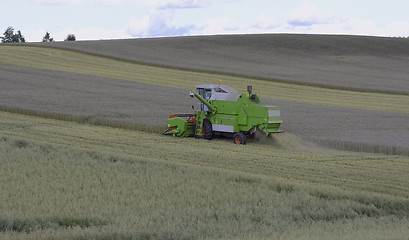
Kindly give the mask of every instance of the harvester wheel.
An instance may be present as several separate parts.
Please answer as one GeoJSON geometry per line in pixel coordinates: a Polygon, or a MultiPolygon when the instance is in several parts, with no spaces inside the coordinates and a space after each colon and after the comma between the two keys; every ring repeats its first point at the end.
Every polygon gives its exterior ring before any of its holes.
{"type": "Polygon", "coordinates": [[[206,119],[205,121],[204,119],[203,126],[203,138],[209,140],[211,140],[213,136],[213,134],[212,125],[210,121],[206,119]]]}
{"type": "Polygon", "coordinates": [[[242,145],[246,144],[246,135],[242,132],[237,132],[239,133],[235,133],[233,136],[233,142],[236,144],[244,144],[242,145]]]}

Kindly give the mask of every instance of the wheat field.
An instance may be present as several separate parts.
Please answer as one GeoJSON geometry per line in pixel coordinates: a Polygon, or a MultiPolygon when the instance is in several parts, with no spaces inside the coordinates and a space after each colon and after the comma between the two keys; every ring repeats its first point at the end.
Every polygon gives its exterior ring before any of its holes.
{"type": "Polygon", "coordinates": [[[1,182],[1,202],[0,237],[10,239],[40,239],[55,238],[90,239],[326,239],[383,239],[387,238],[404,239],[409,232],[408,211],[409,158],[339,152],[322,152],[312,147],[302,148],[298,146],[284,148],[277,144],[260,144],[249,146],[238,146],[222,139],[211,141],[173,138],[157,134],[41,118],[2,112],[0,116],[1,182]]]}

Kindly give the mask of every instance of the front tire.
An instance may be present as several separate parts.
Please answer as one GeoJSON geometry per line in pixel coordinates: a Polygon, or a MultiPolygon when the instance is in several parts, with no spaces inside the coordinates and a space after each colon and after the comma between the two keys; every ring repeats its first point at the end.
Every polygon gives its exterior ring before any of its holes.
{"type": "Polygon", "coordinates": [[[212,125],[210,121],[206,119],[205,121],[204,119],[203,126],[203,138],[209,140],[211,140],[213,138],[213,134],[212,125]]]}
{"type": "Polygon", "coordinates": [[[233,142],[236,144],[240,144],[245,145],[246,143],[246,135],[242,132],[237,132],[239,133],[235,133],[233,136],[233,142]]]}

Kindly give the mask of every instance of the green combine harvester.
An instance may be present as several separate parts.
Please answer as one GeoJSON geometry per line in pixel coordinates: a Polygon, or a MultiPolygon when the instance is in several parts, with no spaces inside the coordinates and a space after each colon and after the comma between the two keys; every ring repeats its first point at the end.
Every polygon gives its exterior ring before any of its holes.
{"type": "Polygon", "coordinates": [[[252,86],[247,86],[247,93],[241,93],[225,85],[216,85],[210,84],[208,85],[196,85],[196,91],[190,91],[190,97],[196,97],[200,102],[200,109],[194,114],[174,114],[169,116],[168,121],[168,128],[162,133],[166,135],[171,135],[179,137],[193,137],[211,140],[214,135],[232,137],[235,144],[246,144],[247,138],[254,137],[258,128],[267,135],[274,133],[283,132],[279,129],[282,122],[279,108],[274,106],[265,106],[260,104],[259,97],[252,92],[252,86]]]}

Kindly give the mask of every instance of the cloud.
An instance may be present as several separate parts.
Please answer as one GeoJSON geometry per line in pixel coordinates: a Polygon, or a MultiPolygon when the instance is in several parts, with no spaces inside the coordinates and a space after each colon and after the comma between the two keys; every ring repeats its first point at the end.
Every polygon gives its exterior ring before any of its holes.
{"type": "Polygon", "coordinates": [[[164,10],[165,9],[186,9],[199,8],[203,8],[208,6],[212,3],[211,2],[210,0],[147,0],[147,5],[152,8],[164,10]]]}
{"type": "Polygon", "coordinates": [[[153,10],[148,14],[139,19],[135,19],[131,21],[128,27],[128,33],[133,37],[156,37],[175,36],[179,36],[190,35],[191,31],[195,29],[195,25],[175,26],[172,23],[174,12],[172,11],[163,11],[153,10]]]}
{"type": "Polygon", "coordinates": [[[268,15],[264,14],[261,14],[257,16],[257,17],[253,22],[251,25],[251,28],[262,30],[273,30],[278,28],[281,24],[276,20],[272,17],[268,15]]]}
{"type": "Polygon", "coordinates": [[[335,34],[358,35],[385,36],[405,36],[409,35],[409,21],[393,22],[384,25],[378,24],[371,20],[361,18],[351,17],[347,15],[340,15],[336,13],[309,2],[304,2],[302,5],[296,8],[289,13],[286,23],[279,27],[279,32],[316,34],[335,34]]]}
{"type": "Polygon", "coordinates": [[[300,27],[310,26],[318,24],[328,24],[332,22],[336,16],[330,11],[322,8],[315,4],[309,2],[305,2],[301,5],[290,12],[287,22],[290,26],[302,26],[300,27]]]}
{"type": "Polygon", "coordinates": [[[228,17],[221,17],[223,18],[218,18],[208,19],[204,25],[202,26],[197,27],[196,29],[199,33],[199,35],[204,34],[204,35],[217,34],[234,33],[238,31],[240,31],[245,27],[233,19],[228,17]]]}
{"type": "Polygon", "coordinates": [[[201,8],[209,6],[211,4],[211,0],[30,0],[38,5],[55,6],[63,6],[70,5],[68,6],[89,5],[112,5],[127,4],[132,5],[141,4],[146,6],[152,9],[182,9],[201,8]]]}
{"type": "Polygon", "coordinates": [[[79,28],[69,29],[62,31],[56,32],[55,35],[55,39],[58,40],[62,40],[66,38],[68,34],[73,34],[76,36],[77,40],[90,40],[111,39],[125,39],[130,37],[130,36],[126,31],[125,29],[118,29],[118,30],[102,28],[93,27],[89,27],[87,28],[79,28]]]}
{"type": "Polygon", "coordinates": [[[204,25],[200,27],[195,28],[196,34],[199,35],[228,34],[247,34],[268,33],[276,31],[280,28],[281,24],[272,17],[264,14],[260,14],[254,19],[247,22],[241,22],[229,17],[216,18],[208,19],[204,25]]]}
{"type": "Polygon", "coordinates": [[[405,37],[409,37],[409,21],[394,21],[396,22],[392,22],[386,25],[385,26],[385,32],[390,36],[405,37]]]}
{"type": "Polygon", "coordinates": [[[33,2],[38,5],[51,6],[70,6],[89,5],[93,5],[102,6],[111,5],[126,4],[130,4],[134,1],[130,0],[30,0],[33,2]]]}
{"type": "MultiPolygon", "coordinates": [[[[331,34],[369,35],[380,36],[409,36],[409,21],[398,21],[381,24],[362,18],[356,18],[346,15],[341,15],[333,9],[329,10],[308,1],[303,2],[297,7],[287,12],[284,16],[262,13],[249,19],[250,13],[246,18],[242,16],[234,16],[228,11],[221,17],[210,17],[190,23],[191,19],[183,19],[183,15],[194,9],[202,15],[210,5],[223,3],[224,7],[238,3],[232,0],[143,0],[30,0],[39,4],[56,6],[61,5],[80,6],[93,4],[97,6],[102,5],[116,5],[120,4],[129,7],[141,8],[146,10],[145,14],[129,20],[128,25],[122,23],[121,31],[104,30],[103,26],[98,29],[73,29],[69,31],[65,30],[58,34],[51,31],[53,38],[63,40],[68,33],[74,33],[80,40],[91,39],[124,38],[133,37],[154,37],[200,35],[227,34],[283,33],[331,34]],[[176,16],[179,24],[174,21],[176,16]]],[[[42,31],[36,34],[35,41],[40,40],[46,31],[42,31]]],[[[29,35],[24,30],[22,34],[29,35]]]]}
{"type": "Polygon", "coordinates": [[[192,34],[197,28],[194,24],[188,25],[177,26],[173,24],[173,19],[176,12],[184,9],[205,8],[211,4],[211,0],[148,0],[143,2],[149,9],[147,14],[140,18],[131,20],[128,26],[128,33],[133,37],[154,37],[177,36],[183,36],[192,34]]]}
{"type": "Polygon", "coordinates": [[[370,20],[362,18],[354,18],[347,15],[341,15],[333,11],[328,10],[310,2],[305,2],[291,11],[281,20],[276,20],[273,15],[264,14],[260,14],[253,19],[241,22],[231,17],[213,18],[208,20],[200,27],[195,28],[193,32],[198,35],[227,34],[246,34],[269,33],[289,33],[312,34],[333,34],[352,35],[391,36],[409,36],[409,21],[397,21],[382,25],[370,20]]]}
{"type": "Polygon", "coordinates": [[[76,4],[80,2],[79,0],[34,0],[33,2],[38,5],[53,6],[57,6],[72,5],[76,4]]]}
{"type": "Polygon", "coordinates": [[[343,18],[342,20],[335,22],[324,28],[314,28],[311,30],[315,31],[324,32],[330,34],[343,34],[362,35],[381,36],[390,37],[409,36],[409,21],[392,22],[385,24],[378,24],[372,21],[366,19],[354,18],[343,18]]]}

